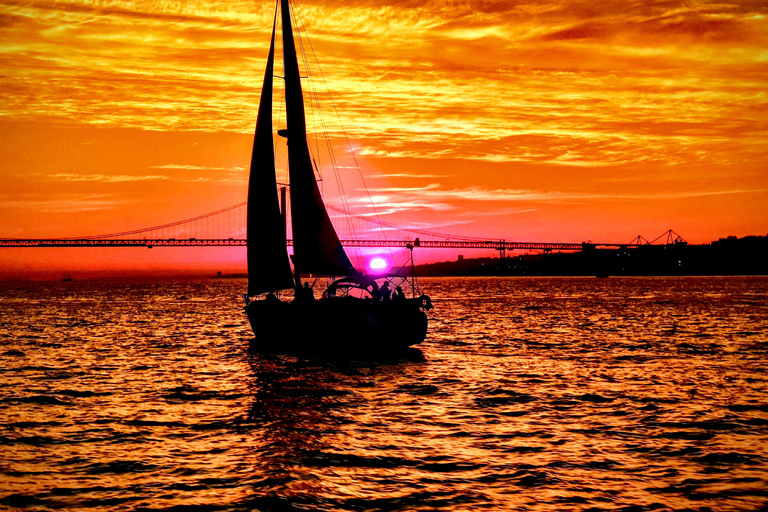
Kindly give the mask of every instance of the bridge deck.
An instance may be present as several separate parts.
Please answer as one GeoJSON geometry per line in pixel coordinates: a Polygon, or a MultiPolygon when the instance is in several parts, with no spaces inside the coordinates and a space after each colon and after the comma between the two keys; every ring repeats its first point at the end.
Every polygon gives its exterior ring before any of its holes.
{"type": "MultiPolygon", "coordinates": [[[[586,247],[631,247],[639,244],[590,243],[517,242],[502,240],[418,240],[342,240],[342,245],[350,247],[405,247],[409,244],[424,248],[481,249],[508,250],[580,251],[586,247]]],[[[85,238],[83,239],[0,239],[0,247],[163,247],[183,247],[246,246],[246,240],[238,238],[216,239],[199,239],[195,238],[181,239],[170,238],[162,239],[113,239],[85,238]]],[[[288,240],[287,245],[293,245],[292,240],[288,240]]]]}

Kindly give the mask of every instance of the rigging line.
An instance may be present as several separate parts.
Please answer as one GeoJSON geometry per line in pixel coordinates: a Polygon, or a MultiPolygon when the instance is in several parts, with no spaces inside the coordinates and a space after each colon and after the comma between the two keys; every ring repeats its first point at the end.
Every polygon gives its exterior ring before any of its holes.
{"type": "MultiPolygon", "coordinates": [[[[300,33],[303,33],[324,83],[330,98],[330,91],[325,80],[318,60],[299,10],[294,6],[292,11],[299,36],[299,47],[307,74],[311,106],[315,104],[315,109],[312,109],[313,126],[315,126],[314,137],[316,153],[319,159],[320,153],[317,134],[318,130],[315,114],[319,117],[319,122],[323,133],[326,147],[342,205],[348,213],[350,209],[344,187],[339,171],[339,167],[330,140],[328,126],[326,122],[319,93],[319,87],[314,86],[316,81],[311,71],[310,60],[300,33]]],[[[342,220],[346,220],[347,225],[353,237],[357,235],[353,220],[350,215],[345,215],[342,220]]],[[[358,257],[362,254],[360,248],[354,248],[355,253],[358,257]]],[[[318,174],[320,170],[318,166],[318,174]]]]}
{"type": "MultiPolygon", "coordinates": [[[[350,212],[347,196],[341,176],[340,170],[329,134],[330,131],[326,122],[322,107],[320,107],[320,114],[321,122],[323,127],[324,141],[329,158],[340,195],[340,199],[344,208],[350,212]]],[[[357,232],[352,216],[346,216],[345,219],[352,236],[357,236],[357,232]]],[[[320,105],[319,100],[319,92],[315,88],[314,92],[318,99],[317,105],[320,105]]],[[[356,253],[360,252],[359,248],[355,248],[356,253]]],[[[315,60],[317,61],[316,55],[315,60]]]]}
{"type": "Polygon", "coordinates": [[[347,215],[352,216],[363,222],[374,223],[378,225],[389,229],[396,232],[404,232],[408,234],[416,234],[427,237],[434,237],[440,239],[459,241],[487,241],[488,237],[480,237],[458,236],[427,230],[412,228],[408,228],[384,221],[362,217],[329,205],[327,208],[335,212],[347,215]]]}
{"type": "MultiPolygon", "coordinates": [[[[339,171],[339,166],[328,134],[329,132],[328,128],[325,122],[325,118],[321,113],[321,120],[323,127],[324,139],[331,166],[339,193],[339,197],[342,203],[343,208],[348,212],[350,211],[344,184],[339,171]]],[[[352,236],[356,236],[357,234],[352,216],[348,215],[343,218],[345,219],[352,236]]],[[[355,248],[355,252],[359,252],[359,248],[355,248]]]]}
{"type": "MultiPolygon", "coordinates": [[[[292,12],[298,46],[298,52],[300,56],[305,70],[308,88],[307,92],[309,96],[309,112],[312,118],[312,136],[315,146],[317,146],[317,122],[315,118],[315,110],[318,108],[315,103],[312,93],[312,74],[305,52],[301,33],[303,25],[295,8],[292,12]]],[[[319,157],[319,150],[317,155],[312,154],[313,159],[313,172],[316,171],[321,184],[321,192],[324,192],[324,183],[321,169],[317,161],[319,157]]],[[[307,135],[307,145],[311,154],[312,152],[312,144],[307,135]]],[[[305,113],[305,122],[306,120],[306,111],[305,113]]]]}
{"type": "MultiPolygon", "coordinates": [[[[318,70],[322,80],[326,87],[330,101],[341,127],[341,129],[354,162],[355,167],[358,171],[364,189],[371,205],[375,217],[378,219],[379,217],[376,207],[366,183],[360,166],[357,161],[356,156],[348,137],[346,130],[339,114],[337,108],[327,84],[323,71],[318,62],[318,70]]],[[[314,57],[317,63],[317,57],[311,42],[307,36],[307,41],[314,57]]],[[[389,248],[390,257],[392,257],[392,250],[389,248]]],[[[300,16],[298,11],[296,16],[300,16]]],[[[386,237],[386,233],[383,233],[386,237]]]]}
{"type": "MultiPolygon", "coordinates": [[[[357,161],[356,156],[348,137],[347,133],[337,109],[335,102],[327,85],[327,81],[321,67],[318,70],[321,76],[323,83],[326,84],[326,90],[328,91],[328,95],[341,127],[342,132],[346,141],[355,164],[355,167],[360,175],[364,187],[371,203],[372,208],[376,217],[378,218],[378,213],[377,213],[372,199],[362,174],[362,169],[357,161]]],[[[311,43],[308,38],[309,45],[316,60],[318,60],[311,43]]]]}
{"type": "MultiPolygon", "coordinates": [[[[339,197],[344,208],[348,211],[350,210],[344,185],[340,172],[339,167],[329,134],[330,132],[320,100],[318,88],[314,87],[314,81],[312,85],[313,89],[312,92],[315,98],[322,127],[323,137],[324,142],[339,193],[339,197]]],[[[356,231],[352,220],[348,217],[345,218],[352,235],[356,237],[356,231]]]]}
{"type": "Polygon", "coordinates": [[[301,57],[306,74],[307,84],[307,94],[309,95],[310,111],[312,118],[312,139],[316,148],[314,152],[308,136],[307,139],[307,146],[311,155],[313,164],[313,172],[316,171],[320,184],[321,194],[324,194],[324,180],[321,166],[322,162],[320,155],[317,133],[318,133],[316,114],[320,116],[322,125],[322,111],[319,100],[315,92],[313,75],[310,64],[304,44],[304,38],[308,40],[309,38],[307,31],[297,7],[294,5],[290,11],[295,29],[298,52],[301,57]],[[304,35],[302,39],[302,31],[304,35]]]}
{"type": "MultiPolygon", "coordinates": [[[[309,85],[310,114],[312,115],[312,126],[316,127],[315,112],[315,108],[312,108],[313,102],[313,97],[311,93],[312,74],[304,47],[303,39],[301,36],[302,30],[307,38],[306,29],[301,18],[297,7],[294,5],[288,9],[295,29],[295,43],[298,48],[298,54],[301,58],[309,85]]],[[[316,128],[312,131],[315,139],[316,128]]],[[[320,173],[320,178],[322,181],[322,176],[320,173]]],[[[311,150],[311,144],[308,145],[311,150]]],[[[305,121],[306,119],[306,111],[305,113],[305,121]]],[[[318,167],[318,174],[320,172],[318,167]]]]}
{"type": "MultiPolygon", "coordinates": [[[[378,213],[369,191],[355,154],[333,98],[311,41],[307,33],[306,38],[312,54],[317,65],[321,80],[324,84],[333,108],[353,159],[355,167],[357,170],[375,216],[378,218],[378,213]]],[[[323,125],[325,128],[325,135],[327,148],[332,162],[334,173],[336,177],[344,208],[349,212],[349,208],[343,186],[340,180],[339,172],[328,133],[327,127],[321,113],[323,125]]],[[[353,235],[356,234],[354,226],[350,220],[348,220],[353,235]]],[[[301,16],[297,9],[295,11],[297,17],[301,20],[301,16]]],[[[391,247],[388,251],[392,259],[394,260],[391,247]]],[[[386,239],[387,232],[382,232],[386,239]]],[[[306,55],[304,52],[303,56],[306,60],[306,55]]],[[[304,51],[302,43],[302,53],[304,51]]],[[[304,27],[303,20],[301,25],[304,27]]],[[[304,31],[306,35],[306,27],[304,31]]]]}
{"type": "MultiPolygon", "coordinates": [[[[299,43],[302,60],[305,66],[310,104],[310,112],[312,116],[312,137],[315,148],[314,160],[320,180],[323,180],[322,160],[320,157],[320,151],[318,133],[324,130],[318,128],[318,124],[317,117],[320,117],[320,126],[325,127],[324,119],[321,102],[316,90],[314,76],[312,72],[311,63],[307,56],[304,44],[301,38],[301,32],[303,31],[305,39],[309,37],[307,31],[300,14],[297,10],[295,13],[297,20],[297,32],[299,35],[299,43]]],[[[324,180],[321,184],[324,188],[324,180]]]]}
{"type": "MultiPolygon", "coordinates": [[[[304,41],[301,34],[304,33],[304,38],[308,37],[306,29],[297,7],[294,4],[292,11],[291,11],[293,22],[296,28],[296,32],[299,51],[306,74],[306,77],[309,82],[310,102],[310,106],[313,104],[313,98],[311,93],[312,89],[311,83],[313,79],[312,72],[309,61],[306,56],[306,52],[304,46],[304,41]]],[[[312,122],[314,128],[316,126],[315,113],[315,108],[309,108],[312,115],[312,122]]],[[[315,128],[313,135],[318,131],[315,128]]]]}
{"type": "Polygon", "coordinates": [[[298,44],[303,64],[306,71],[306,77],[308,81],[307,94],[308,92],[310,103],[310,111],[312,118],[314,149],[313,160],[319,176],[322,181],[322,175],[319,143],[317,134],[321,131],[326,132],[326,127],[322,110],[322,106],[314,84],[315,80],[312,71],[310,62],[304,44],[304,39],[309,39],[306,27],[297,8],[295,6],[292,12],[298,38],[298,44]],[[317,118],[319,116],[322,129],[318,129],[318,123],[317,118]],[[304,38],[301,37],[303,31],[304,38]]]}

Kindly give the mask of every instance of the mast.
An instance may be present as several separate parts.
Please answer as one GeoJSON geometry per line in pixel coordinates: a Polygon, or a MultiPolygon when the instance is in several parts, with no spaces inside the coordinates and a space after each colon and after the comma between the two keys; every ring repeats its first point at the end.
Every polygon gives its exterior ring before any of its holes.
{"type": "Polygon", "coordinates": [[[249,178],[247,214],[247,248],[248,282],[247,294],[251,296],[294,286],[286,246],[285,226],[278,202],[272,129],[272,96],[274,53],[277,16],[275,12],[270,48],[263,83],[254,138],[249,178]]]}
{"type": "Polygon", "coordinates": [[[293,258],[296,286],[300,285],[300,272],[330,275],[356,275],[357,271],[353,267],[341,244],[324,205],[315,177],[307,141],[305,115],[302,90],[290,15],[289,0],[280,0],[281,7],[285,84],[286,117],[287,129],[279,134],[287,137],[294,253],[293,258]]]}

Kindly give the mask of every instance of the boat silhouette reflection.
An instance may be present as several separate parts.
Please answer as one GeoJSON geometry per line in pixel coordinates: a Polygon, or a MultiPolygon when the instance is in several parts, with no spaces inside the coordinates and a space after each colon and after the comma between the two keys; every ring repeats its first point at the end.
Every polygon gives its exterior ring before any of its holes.
{"type": "MultiPolygon", "coordinates": [[[[246,503],[251,506],[300,508],[304,506],[317,505],[318,497],[323,496],[324,503],[338,499],[337,505],[349,504],[349,498],[359,483],[355,472],[381,468],[394,469],[401,465],[414,466],[414,462],[389,456],[367,453],[365,449],[357,450],[346,441],[350,429],[355,429],[354,417],[368,406],[365,390],[375,393],[376,381],[388,378],[388,374],[404,374],[425,361],[421,350],[411,349],[397,356],[390,354],[387,360],[341,359],[331,361],[287,356],[283,354],[250,354],[249,361],[253,378],[250,384],[251,403],[246,419],[242,423],[243,433],[253,433],[254,473],[260,476],[253,484],[253,497],[246,503]],[[325,481],[329,470],[337,476],[331,484],[325,481]],[[346,475],[336,474],[334,468],[345,468],[346,475]]],[[[383,437],[379,440],[386,445],[387,440],[383,437]]]]}

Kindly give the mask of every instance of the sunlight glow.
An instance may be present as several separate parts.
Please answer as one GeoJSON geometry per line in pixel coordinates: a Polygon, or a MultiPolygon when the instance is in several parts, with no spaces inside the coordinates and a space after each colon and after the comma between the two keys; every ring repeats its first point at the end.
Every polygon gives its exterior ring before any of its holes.
{"type": "Polygon", "coordinates": [[[376,273],[382,273],[386,271],[390,266],[388,262],[384,258],[380,257],[374,257],[369,261],[368,265],[370,269],[376,273]]]}

